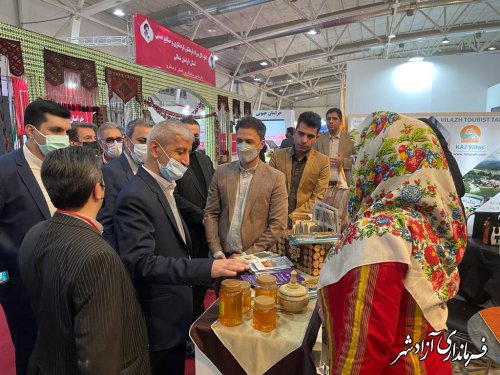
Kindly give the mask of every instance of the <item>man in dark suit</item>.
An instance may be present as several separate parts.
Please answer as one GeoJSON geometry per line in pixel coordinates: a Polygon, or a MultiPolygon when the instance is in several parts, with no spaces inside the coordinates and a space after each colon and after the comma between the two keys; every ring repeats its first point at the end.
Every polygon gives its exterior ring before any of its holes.
{"type": "Polygon", "coordinates": [[[93,150],[77,147],[53,151],[46,157],[40,174],[52,202],[58,209],[53,217],[32,227],[26,235],[19,251],[19,264],[21,276],[29,295],[38,324],[38,335],[30,361],[28,374],[70,375],[75,374],[113,374],[148,375],[150,370],[149,363],[145,322],[130,279],[118,255],[101,236],[102,227],[95,219],[104,197],[104,186],[101,172],[93,150]]]}
{"type": "Polygon", "coordinates": [[[112,215],[115,207],[116,198],[121,190],[136,173],[138,169],[143,163],[144,156],[147,150],[146,142],[150,131],[154,124],[151,120],[140,118],[132,121],[128,124],[124,140],[124,150],[119,157],[112,160],[108,163],[102,165],[102,171],[106,187],[104,203],[97,216],[97,220],[103,225],[104,229],[103,236],[113,247],[115,247],[112,215]]]}
{"type": "Polygon", "coordinates": [[[183,124],[176,120],[161,121],[153,127],[148,137],[148,150],[143,165],[118,195],[114,217],[114,223],[117,248],[130,274],[138,293],[138,297],[144,311],[148,330],[150,359],[153,375],[165,374],[174,375],[184,375],[185,352],[189,326],[192,322],[193,307],[191,285],[196,284],[209,284],[212,278],[224,276],[232,277],[248,268],[247,262],[236,260],[191,259],[192,244],[188,229],[180,215],[173,194],[176,181],[182,178],[189,165],[189,156],[194,138],[192,132],[183,124]]]}
{"type": "Polygon", "coordinates": [[[295,128],[293,127],[288,127],[286,133],[286,137],[282,142],[280,146],[280,149],[291,147],[294,145],[294,140],[295,128]]]}
{"type": "Polygon", "coordinates": [[[34,225],[51,217],[55,209],[50,200],[41,180],[40,174],[41,166],[46,154],[51,150],[69,145],[69,140],[66,134],[71,127],[70,120],[70,112],[53,101],[38,99],[28,105],[25,111],[24,117],[27,140],[23,147],[0,157],[0,271],[8,271],[10,280],[0,286],[0,301],[6,316],[15,350],[17,375],[25,374],[29,357],[33,348],[37,330],[36,324],[25,289],[20,278],[17,262],[18,251],[22,241],[28,230],[34,225]]]}
{"type": "MultiPolygon", "coordinates": [[[[204,229],[203,220],[208,191],[215,170],[209,157],[201,153],[196,151],[200,142],[200,125],[196,120],[188,118],[181,121],[190,129],[194,136],[193,146],[189,155],[189,167],[183,177],[176,182],[176,187],[174,194],[179,211],[182,217],[187,224],[192,242],[192,258],[207,258],[209,251],[204,229]]],[[[206,292],[208,288],[202,285],[193,287],[193,322],[204,312],[204,300],[206,292]]]]}

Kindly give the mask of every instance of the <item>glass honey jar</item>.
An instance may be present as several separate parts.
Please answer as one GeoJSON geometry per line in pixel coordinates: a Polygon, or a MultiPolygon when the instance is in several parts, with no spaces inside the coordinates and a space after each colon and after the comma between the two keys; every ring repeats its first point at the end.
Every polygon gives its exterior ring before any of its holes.
{"type": "Polygon", "coordinates": [[[263,295],[269,296],[273,298],[277,303],[277,288],[276,279],[273,275],[265,274],[260,274],[262,275],[257,275],[256,279],[255,292],[255,297],[263,295]]]}
{"type": "Polygon", "coordinates": [[[252,300],[250,287],[250,283],[245,281],[240,281],[241,285],[242,299],[242,312],[245,313],[249,311],[251,307],[252,300]]]}
{"type": "Polygon", "coordinates": [[[264,332],[270,332],[276,328],[277,314],[277,310],[275,300],[271,297],[266,295],[262,295],[254,298],[254,302],[253,313],[253,324],[254,329],[264,332]]]}
{"type": "Polygon", "coordinates": [[[222,280],[219,298],[219,319],[222,324],[229,327],[236,326],[242,323],[242,297],[240,281],[233,279],[222,280]]]}

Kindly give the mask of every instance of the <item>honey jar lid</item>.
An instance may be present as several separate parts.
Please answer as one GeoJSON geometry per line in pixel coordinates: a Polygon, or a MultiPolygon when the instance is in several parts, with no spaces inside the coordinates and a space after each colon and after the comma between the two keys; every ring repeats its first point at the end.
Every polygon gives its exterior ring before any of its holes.
{"type": "Polygon", "coordinates": [[[276,306],[276,303],[274,298],[270,296],[262,295],[258,296],[254,299],[254,308],[271,308],[276,306]]]}
{"type": "Polygon", "coordinates": [[[271,286],[276,285],[276,277],[272,275],[267,274],[263,274],[261,275],[257,275],[256,280],[257,278],[257,284],[258,284],[262,286],[271,286]]]}
{"type": "Polygon", "coordinates": [[[250,289],[250,283],[246,281],[242,281],[241,279],[240,283],[242,292],[243,291],[245,291],[250,289]]]}
{"type": "Polygon", "coordinates": [[[239,281],[235,279],[226,279],[222,281],[221,285],[221,289],[225,292],[236,292],[240,290],[241,289],[241,285],[239,281]]]}

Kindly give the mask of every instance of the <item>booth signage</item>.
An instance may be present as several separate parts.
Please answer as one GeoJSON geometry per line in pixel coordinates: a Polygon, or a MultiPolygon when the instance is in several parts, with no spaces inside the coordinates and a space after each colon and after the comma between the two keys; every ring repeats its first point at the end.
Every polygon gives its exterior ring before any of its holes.
{"type": "Polygon", "coordinates": [[[162,70],[169,73],[189,79],[215,86],[215,63],[214,56],[209,49],[203,47],[140,14],[134,14],[134,27],[136,58],[136,63],[145,66],[162,70]]]}
{"type": "Polygon", "coordinates": [[[71,123],[77,123],[81,122],[88,123],[92,123],[93,121],[93,113],[91,112],[74,111],[70,111],[71,115],[70,119],[71,123]]]}

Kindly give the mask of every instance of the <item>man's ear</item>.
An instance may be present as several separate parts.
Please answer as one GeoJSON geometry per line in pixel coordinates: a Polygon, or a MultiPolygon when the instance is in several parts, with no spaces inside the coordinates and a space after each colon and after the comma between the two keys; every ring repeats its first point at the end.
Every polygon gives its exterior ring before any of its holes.
{"type": "Polygon", "coordinates": [[[100,200],[104,199],[104,189],[99,181],[98,183],[96,183],[93,189],[92,195],[95,200],[100,200]]]}
{"type": "Polygon", "coordinates": [[[30,124],[26,124],[25,127],[25,133],[28,138],[33,139],[34,139],[34,135],[35,129],[34,125],[30,124]]]}

